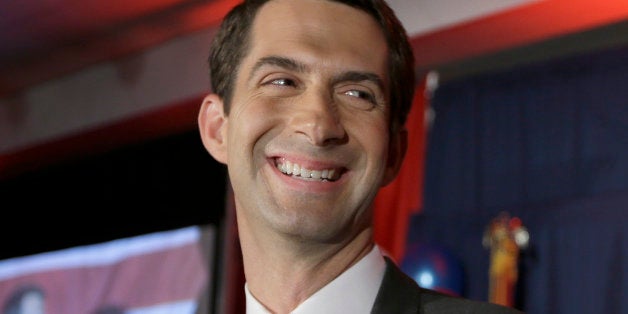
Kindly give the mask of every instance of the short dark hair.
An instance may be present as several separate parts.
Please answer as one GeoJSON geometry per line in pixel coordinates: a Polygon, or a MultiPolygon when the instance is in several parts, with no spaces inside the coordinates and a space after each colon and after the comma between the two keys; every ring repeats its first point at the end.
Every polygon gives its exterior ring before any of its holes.
{"type": "MultiPolygon", "coordinates": [[[[366,12],[376,20],[385,36],[389,50],[388,60],[390,89],[389,96],[391,108],[389,126],[392,131],[404,125],[413,100],[415,85],[414,55],[405,29],[392,10],[384,0],[327,0],[342,3],[366,12]]],[[[233,8],[225,17],[212,43],[209,58],[210,76],[212,91],[223,99],[225,114],[229,113],[236,78],[240,64],[249,50],[251,26],[260,7],[272,0],[246,0],[233,8]]]]}

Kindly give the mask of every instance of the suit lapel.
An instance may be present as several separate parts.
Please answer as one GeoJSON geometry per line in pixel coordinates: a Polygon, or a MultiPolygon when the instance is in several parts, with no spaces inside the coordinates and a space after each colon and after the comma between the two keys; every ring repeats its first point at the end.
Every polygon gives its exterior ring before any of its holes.
{"type": "Polygon", "coordinates": [[[403,313],[420,313],[421,288],[417,285],[415,281],[401,271],[393,261],[389,258],[385,256],[386,264],[386,268],[383,280],[377,296],[371,313],[376,314],[403,313]]]}

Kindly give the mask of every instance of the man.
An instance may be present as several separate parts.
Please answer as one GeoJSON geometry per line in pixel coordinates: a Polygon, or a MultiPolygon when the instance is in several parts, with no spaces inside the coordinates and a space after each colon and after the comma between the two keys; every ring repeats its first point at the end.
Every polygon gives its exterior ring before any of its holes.
{"type": "Polygon", "coordinates": [[[406,132],[404,126],[415,86],[412,52],[405,31],[384,1],[276,0],[243,2],[228,14],[214,40],[209,58],[213,92],[204,99],[199,115],[199,128],[204,145],[215,159],[227,165],[235,199],[236,213],[246,281],[247,313],[451,313],[474,310],[478,313],[509,313],[511,309],[441,295],[421,289],[389,259],[384,257],[373,239],[373,215],[372,202],[380,188],[392,181],[397,174],[406,149],[406,132]]]}

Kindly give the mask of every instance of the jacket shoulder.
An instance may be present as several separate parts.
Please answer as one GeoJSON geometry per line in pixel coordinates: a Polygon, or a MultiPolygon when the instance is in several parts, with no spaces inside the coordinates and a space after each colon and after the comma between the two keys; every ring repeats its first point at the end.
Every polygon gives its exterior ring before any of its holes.
{"type": "Polygon", "coordinates": [[[428,314],[449,313],[453,314],[460,313],[471,314],[475,313],[498,314],[522,314],[522,312],[512,308],[486,302],[476,301],[459,297],[447,295],[439,292],[420,287],[412,278],[408,276],[389,258],[385,256],[386,262],[386,271],[371,313],[385,313],[389,314],[396,313],[415,313],[428,314]]]}
{"type": "Polygon", "coordinates": [[[504,314],[520,314],[524,313],[516,309],[488,302],[477,301],[443,294],[435,291],[427,290],[422,292],[422,305],[423,311],[418,313],[432,314],[441,313],[471,313],[504,314]]]}

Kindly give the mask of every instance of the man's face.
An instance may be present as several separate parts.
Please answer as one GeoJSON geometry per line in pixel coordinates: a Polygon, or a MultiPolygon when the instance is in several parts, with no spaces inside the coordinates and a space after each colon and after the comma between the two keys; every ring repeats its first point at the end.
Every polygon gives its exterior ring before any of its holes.
{"type": "Polygon", "coordinates": [[[224,126],[226,151],[225,159],[234,191],[239,224],[264,232],[269,228],[279,233],[319,241],[334,241],[368,227],[371,221],[371,203],[379,188],[394,178],[396,156],[390,161],[388,121],[389,110],[388,91],[387,46],[383,35],[377,24],[368,14],[345,5],[328,1],[308,0],[272,0],[260,9],[252,27],[250,51],[240,64],[230,111],[224,126]]]}

